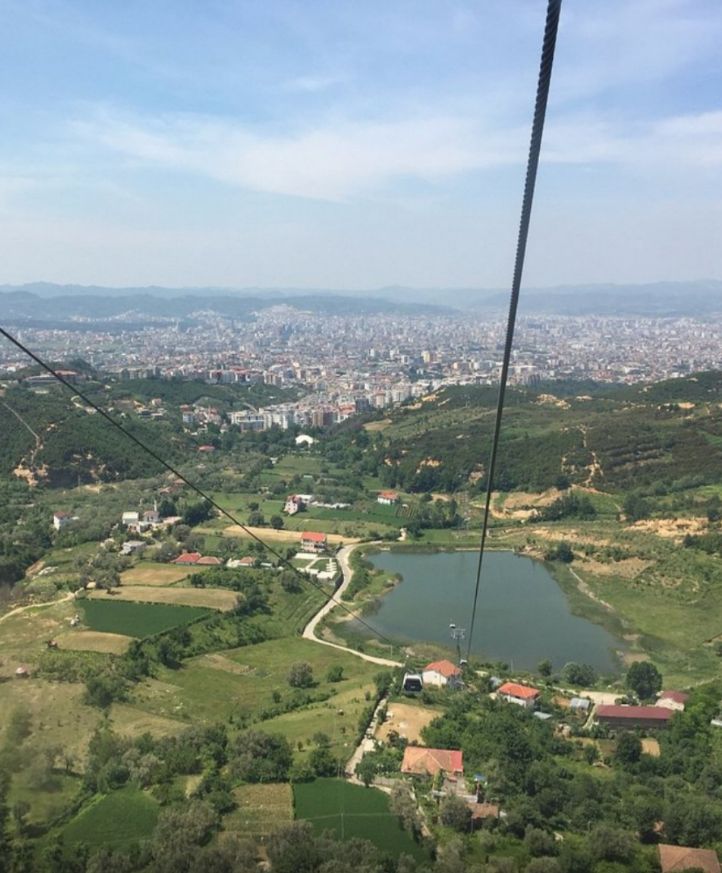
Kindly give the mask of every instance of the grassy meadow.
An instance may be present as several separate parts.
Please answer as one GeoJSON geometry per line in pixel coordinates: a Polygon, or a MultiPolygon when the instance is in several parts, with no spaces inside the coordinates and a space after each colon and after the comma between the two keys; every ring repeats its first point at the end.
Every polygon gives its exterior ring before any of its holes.
{"type": "Polygon", "coordinates": [[[197,607],[167,604],[141,603],[117,600],[108,600],[84,599],[80,604],[86,623],[90,628],[97,631],[125,635],[138,638],[143,638],[187,624],[209,614],[210,610],[197,607]]]}

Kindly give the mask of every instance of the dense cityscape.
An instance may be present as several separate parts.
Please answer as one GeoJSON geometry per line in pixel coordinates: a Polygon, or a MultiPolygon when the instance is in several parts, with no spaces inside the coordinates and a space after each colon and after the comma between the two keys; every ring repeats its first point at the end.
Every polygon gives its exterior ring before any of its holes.
{"type": "MultiPolygon", "coordinates": [[[[55,329],[24,328],[20,336],[31,348],[55,361],[85,360],[99,371],[120,380],[136,378],[193,379],[222,384],[257,383],[295,390],[296,399],[259,409],[245,408],[232,411],[224,423],[214,409],[181,409],[185,425],[226,424],[245,430],[263,430],[273,426],[329,426],[360,412],[386,408],[451,385],[493,384],[500,370],[504,322],[502,316],[464,315],[343,315],[310,313],[285,305],[260,310],[250,321],[226,319],[213,312],[199,312],[190,327],[175,321],[150,321],[141,329],[124,327],[122,320],[109,320],[107,326],[69,325],[55,329]]],[[[631,383],[677,377],[722,366],[722,319],[535,316],[520,319],[512,365],[511,383],[532,386],[559,380],[631,383]]],[[[0,361],[5,377],[27,376],[27,364],[10,345],[0,346],[0,361]]],[[[30,384],[42,384],[46,376],[30,375],[30,384]]]]}

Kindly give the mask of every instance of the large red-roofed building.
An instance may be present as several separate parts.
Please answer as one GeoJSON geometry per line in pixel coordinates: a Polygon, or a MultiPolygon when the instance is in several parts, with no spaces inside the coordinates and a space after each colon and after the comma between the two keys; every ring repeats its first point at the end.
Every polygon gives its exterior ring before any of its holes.
{"type": "Polygon", "coordinates": [[[611,727],[624,728],[632,728],[636,727],[658,729],[665,728],[674,714],[672,710],[657,706],[600,705],[596,708],[595,717],[598,722],[611,727]]]}
{"type": "Polygon", "coordinates": [[[658,846],[660,864],[662,873],[676,873],[689,870],[700,870],[706,873],[722,873],[718,857],[714,850],[693,848],[664,844],[658,846]]]}
{"type": "Polygon", "coordinates": [[[302,532],[301,543],[303,549],[320,552],[325,550],[327,546],[327,537],[324,533],[309,531],[302,532]]]}

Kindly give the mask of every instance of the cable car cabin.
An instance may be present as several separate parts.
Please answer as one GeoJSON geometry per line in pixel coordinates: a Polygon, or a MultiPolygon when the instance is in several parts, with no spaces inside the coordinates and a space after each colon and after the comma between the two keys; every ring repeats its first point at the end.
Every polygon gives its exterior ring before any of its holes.
{"type": "Polygon", "coordinates": [[[421,676],[417,673],[405,673],[403,678],[402,687],[402,691],[407,694],[420,693],[423,689],[423,681],[421,676]]]}

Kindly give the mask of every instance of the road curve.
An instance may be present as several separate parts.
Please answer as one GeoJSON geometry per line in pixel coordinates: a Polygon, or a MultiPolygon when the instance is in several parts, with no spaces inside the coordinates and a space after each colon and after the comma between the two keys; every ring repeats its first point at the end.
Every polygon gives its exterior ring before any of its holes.
{"type": "Polygon", "coordinates": [[[316,634],[316,627],[337,605],[343,594],[351,582],[352,572],[349,563],[350,556],[355,546],[351,545],[340,549],[336,556],[343,575],[343,581],[334,594],[309,621],[303,630],[302,637],[311,641],[346,652],[369,662],[388,667],[399,667],[403,666],[401,662],[376,656],[368,655],[346,646],[321,639],[316,634]]]}

